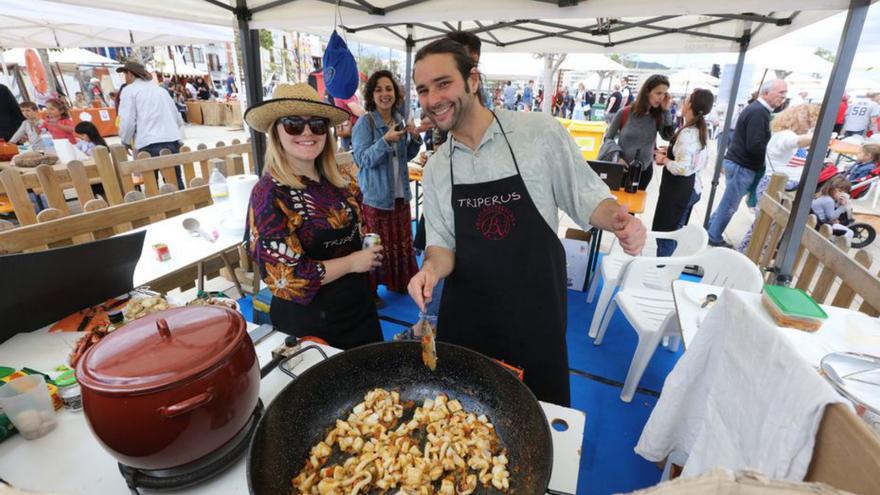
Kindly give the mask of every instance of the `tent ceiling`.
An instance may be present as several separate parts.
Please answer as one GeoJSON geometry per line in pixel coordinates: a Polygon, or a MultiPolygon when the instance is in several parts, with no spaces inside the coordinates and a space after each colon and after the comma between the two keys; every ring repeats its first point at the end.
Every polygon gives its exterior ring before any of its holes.
{"type": "MultiPolygon", "coordinates": [[[[210,25],[197,24],[180,20],[159,19],[146,16],[39,0],[1,0],[0,5],[0,16],[3,20],[3,26],[0,30],[0,46],[7,48],[23,47],[42,48],[108,46],[144,46],[232,41],[231,21],[227,22],[227,28],[210,25]]],[[[148,14],[155,15],[157,9],[149,9],[148,14]]]]}
{"type": "MultiPolygon", "coordinates": [[[[736,39],[742,34],[745,21],[752,21],[753,35],[751,44],[755,46],[822,19],[848,7],[848,0],[740,0],[733,6],[698,0],[658,1],[654,0],[459,0],[341,0],[341,20],[345,27],[356,32],[350,35],[356,40],[403,49],[407,23],[417,24],[415,38],[423,43],[452,29],[462,28],[479,31],[487,51],[536,52],[660,53],[729,52],[738,50],[736,39]],[[595,32],[598,18],[612,21],[607,32],[595,32]],[[486,19],[478,24],[474,19],[486,19]]],[[[332,0],[173,0],[157,0],[147,3],[140,0],[66,0],[71,3],[227,26],[231,24],[235,5],[245,2],[251,14],[251,28],[273,28],[327,34],[332,30],[336,2],[332,0]]]]}

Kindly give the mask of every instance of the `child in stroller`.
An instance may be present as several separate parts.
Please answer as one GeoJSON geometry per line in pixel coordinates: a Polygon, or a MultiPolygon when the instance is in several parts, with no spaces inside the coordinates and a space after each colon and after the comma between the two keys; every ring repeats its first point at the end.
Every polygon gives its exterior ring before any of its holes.
{"type": "Polygon", "coordinates": [[[835,235],[844,235],[848,241],[852,242],[854,232],[842,221],[847,223],[850,197],[849,192],[851,188],[851,182],[843,176],[837,175],[826,181],[821,187],[812,202],[811,209],[818,219],[818,225],[830,224],[835,235]]]}
{"type": "MultiPolygon", "coordinates": [[[[850,180],[856,187],[859,183],[868,178],[880,175],[880,167],[877,166],[880,161],[880,144],[876,143],[866,143],[861,145],[854,164],[849,167],[846,173],[846,178],[850,180]]],[[[865,193],[869,188],[865,188],[865,193]]]]}

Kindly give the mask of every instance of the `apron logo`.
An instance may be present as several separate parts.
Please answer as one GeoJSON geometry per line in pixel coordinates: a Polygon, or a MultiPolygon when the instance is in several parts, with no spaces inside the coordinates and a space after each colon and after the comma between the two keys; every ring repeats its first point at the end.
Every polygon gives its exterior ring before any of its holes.
{"type": "Polygon", "coordinates": [[[490,206],[481,210],[477,217],[476,224],[477,229],[486,240],[501,240],[507,237],[517,222],[513,213],[506,206],[490,206]]]}

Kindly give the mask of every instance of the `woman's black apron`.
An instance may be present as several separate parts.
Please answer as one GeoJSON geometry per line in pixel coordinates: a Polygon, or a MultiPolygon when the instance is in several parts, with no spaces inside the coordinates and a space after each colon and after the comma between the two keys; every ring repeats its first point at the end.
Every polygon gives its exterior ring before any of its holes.
{"type": "Polygon", "coordinates": [[[566,406],[570,404],[568,359],[565,338],[567,308],[565,252],[556,234],[551,230],[530,197],[511,146],[496,116],[516,167],[517,175],[493,181],[471,184],[455,184],[452,167],[452,143],[450,139],[450,171],[456,242],[454,271],[446,280],[438,320],[438,339],[470,348],[523,370],[525,382],[540,400],[566,406]]]}
{"type": "MultiPolygon", "coordinates": [[[[652,231],[669,232],[677,229],[679,223],[687,211],[694,189],[696,174],[685,176],[673,175],[664,165],[658,199],[652,225],[652,231]]],[[[667,148],[667,155],[670,160],[675,160],[673,149],[676,139],[672,138],[667,148]]]]}
{"type": "MultiPolygon", "coordinates": [[[[344,350],[369,343],[382,341],[383,337],[367,273],[350,273],[328,284],[322,286],[311,302],[306,305],[278,298],[273,296],[270,308],[270,316],[273,324],[277,329],[299,337],[314,336],[324,340],[330,345],[344,350]]],[[[361,249],[362,242],[356,213],[348,202],[342,202],[350,218],[350,225],[337,230],[318,230],[311,239],[300,239],[306,256],[319,261],[324,261],[340,257],[361,249]]]]}

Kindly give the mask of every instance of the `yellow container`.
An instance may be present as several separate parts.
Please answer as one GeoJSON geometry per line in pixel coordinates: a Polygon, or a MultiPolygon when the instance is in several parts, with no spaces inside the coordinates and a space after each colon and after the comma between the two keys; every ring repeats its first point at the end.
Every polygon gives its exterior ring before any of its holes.
{"type": "Polygon", "coordinates": [[[561,123],[563,127],[568,128],[572,121],[571,119],[556,117],[556,121],[557,120],[561,123]]]}
{"type": "Polygon", "coordinates": [[[585,160],[595,160],[598,156],[599,150],[601,146],[606,128],[606,124],[602,122],[572,121],[568,126],[569,134],[574,138],[581,150],[583,156],[585,160]]]}

